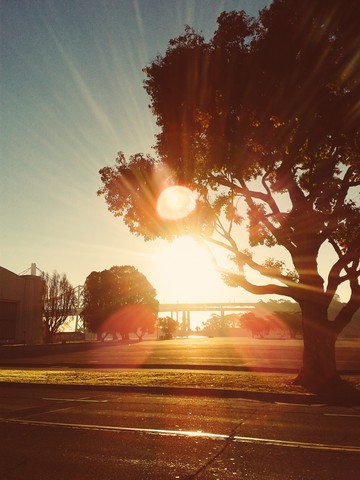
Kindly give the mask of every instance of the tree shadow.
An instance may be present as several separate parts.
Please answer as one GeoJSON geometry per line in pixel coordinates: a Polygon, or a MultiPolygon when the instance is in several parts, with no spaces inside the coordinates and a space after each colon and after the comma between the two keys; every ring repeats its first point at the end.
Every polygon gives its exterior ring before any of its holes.
{"type": "Polygon", "coordinates": [[[322,388],[320,392],[316,392],[318,395],[320,400],[330,405],[337,406],[351,407],[356,406],[360,406],[360,390],[353,384],[349,381],[343,379],[339,377],[339,378],[329,383],[322,388]]]}

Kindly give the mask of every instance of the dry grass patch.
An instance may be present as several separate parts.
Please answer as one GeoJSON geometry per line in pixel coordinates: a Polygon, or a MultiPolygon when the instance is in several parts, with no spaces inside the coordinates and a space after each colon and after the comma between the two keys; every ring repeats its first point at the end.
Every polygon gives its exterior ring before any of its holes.
{"type": "MultiPolygon", "coordinates": [[[[295,375],[289,374],[234,372],[203,372],[184,370],[151,370],[117,369],[90,370],[84,369],[24,369],[2,368],[0,372],[0,382],[30,383],[54,385],[58,384],[73,385],[116,386],[178,387],[224,389],[228,389],[277,393],[306,393],[303,387],[291,384],[295,375]]],[[[360,382],[359,377],[345,377],[354,386],[360,389],[360,382]]]]}

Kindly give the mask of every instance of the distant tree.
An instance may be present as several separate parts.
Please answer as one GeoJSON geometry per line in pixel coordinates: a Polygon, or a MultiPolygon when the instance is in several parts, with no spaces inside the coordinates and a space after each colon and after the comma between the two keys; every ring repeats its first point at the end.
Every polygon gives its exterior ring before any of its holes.
{"type": "Polygon", "coordinates": [[[256,314],[267,318],[270,323],[271,330],[279,330],[284,336],[289,335],[291,339],[302,335],[301,311],[299,306],[297,303],[286,300],[271,300],[267,302],[259,302],[255,309],[256,314]]]}
{"type": "Polygon", "coordinates": [[[221,337],[228,336],[230,329],[236,327],[237,322],[239,315],[235,314],[222,315],[216,314],[212,314],[210,318],[203,322],[202,321],[203,330],[204,334],[211,336],[217,336],[221,337]]]}
{"type": "Polygon", "coordinates": [[[267,335],[269,334],[271,326],[270,322],[267,318],[261,317],[256,316],[253,312],[249,312],[242,314],[239,318],[239,325],[243,328],[251,332],[253,338],[259,338],[263,339],[267,335]]]}
{"type": "MultiPolygon", "coordinates": [[[[341,337],[354,338],[360,338],[360,308],[354,315],[352,321],[341,333],[341,337]]],[[[336,296],[329,306],[329,316],[330,320],[335,319],[341,310],[345,307],[346,303],[342,302],[338,296],[336,296]]]]}
{"type": "Polygon", "coordinates": [[[157,159],[141,154],[132,155],[128,161],[121,152],[114,166],[100,170],[103,186],[98,193],[104,195],[110,211],[123,219],[131,231],[148,239],[159,237],[170,238],[184,233],[191,234],[227,251],[233,260],[233,270],[224,267],[223,276],[227,284],[261,295],[274,294],[294,299],[301,308],[304,349],[302,367],[296,381],[316,392],[339,384],[335,353],[335,341],[360,306],[359,266],[360,244],[360,204],[353,190],[360,185],[359,122],[359,34],[360,2],[332,0],[274,0],[270,7],[262,10],[257,18],[249,18],[243,11],[223,12],[218,18],[218,28],[208,42],[188,26],[183,35],[171,40],[164,56],[159,55],[145,70],[145,86],[159,130],[156,140],[157,159]],[[176,183],[189,187],[197,196],[196,208],[185,219],[162,220],[155,209],[161,190],[176,183]],[[345,283],[350,287],[349,299],[333,320],[329,321],[328,308],[339,287],[345,283]],[[321,273],[318,268],[318,257],[324,244],[333,249],[328,274],[321,273]],[[269,247],[278,246],[278,258],[256,256],[256,246],[269,247]],[[262,282],[255,282],[249,273],[256,271],[262,276],[262,282]]]}
{"type": "Polygon", "coordinates": [[[225,331],[226,329],[226,324],[224,318],[217,314],[212,314],[208,319],[202,322],[203,330],[204,334],[213,337],[213,336],[217,336],[222,337],[226,335],[225,331]]]}
{"type": "Polygon", "coordinates": [[[128,339],[131,332],[141,339],[145,333],[150,333],[154,331],[159,302],[156,299],[156,292],[145,276],[132,266],[114,266],[108,270],[93,272],[86,278],[83,295],[83,309],[81,313],[85,326],[89,331],[97,333],[100,339],[107,334],[111,334],[115,340],[118,333],[124,339],[128,339]]]}
{"type": "Polygon", "coordinates": [[[301,314],[299,310],[299,312],[285,312],[282,311],[278,312],[274,312],[274,314],[266,317],[269,323],[271,331],[280,333],[282,338],[288,337],[294,339],[302,336],[301,314]]]}
{"type": "Polygon", "coordinates": [[[179,327],[179,323],[176,320],[169,316],[165,316],[167,317],[158,318],[158,326],[160,329],[162,333],[163,338],[166,339],[172,339],[174,335],[179,327]]]}
{"type": "Polygon", "coordinates": [[[43,283],[43,294],[42,292],[43,311],[44,341],[47,343],[51,341],[52,335],[58,333],[61,326],[63,326],[69,316],[76,306],[76,296],[74,288],[68,280],[65,274],[61,275],[55,270],[52,275],[46,273],[42,273],[41,276],[43,283]]]}

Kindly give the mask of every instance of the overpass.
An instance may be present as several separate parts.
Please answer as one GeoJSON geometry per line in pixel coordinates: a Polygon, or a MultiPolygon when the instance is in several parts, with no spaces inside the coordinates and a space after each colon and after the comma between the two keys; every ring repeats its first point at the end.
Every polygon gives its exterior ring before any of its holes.
{"type": "MultiPolygon", "coordinates": [[[[248,303],[240,302],[242,303],[228,302],[208,303],[167,303],[159,304],[159,314],[166,313],[177,321],[181,321],[182,326],[183,330],[188,331],[190,330],[190,312],[217,312],[222,317],[228,312],[245,312],[253,310],[256,304],[257,303],[248,303]],[[181,316],[181,320],[179,319],[179,313],[181,316]]],[[[77,316],[76,324],[76,328],[78,323],[78,318],[82,309],[81,298],[79,294],[79,303],[75,309],[70,314],[70,316],[77,316]]]]}
{"type": "MultiPolygon", "coordinates": [[[[223,318],[226,313],[240,312],[239,313],[253,310],[257,303],[248,303],[240,302],[242,303],[228,302],[219,302],[217,303],[167,303],[159,304],[159,314],[166,313],[172,318],[181,324],[182,331],[189,332],[191,328],[190,329],[191,312],[218,312],[219,316],[223,318]]],[[[76,317],[75,330],[77,330],[79,325],[79,317],[82,309],[81,300],[81,296],[79,295],[78,300],[79,302],[76,308],[69,315],[76,317]]]]}
{"type": "Polygon", "coordinates": [[[244,302],[240,303],[230,302],[226,302],[210,303],[204,302],[206,303],[164,303],[159,305],[159,312],[181,312],[188,311],[186,312],[205,311],[217,311],[221,314],[227,311],[233,312],[238,311],[242,312],[251,310],[255,307],[256,303],[252,303],[244,302]]]}
{"type": "Polygon", "coordinates": [[[216,303],[179,303],[159,304],[159,313],[169,313],[172,319],[175,314],[175,320],[179,322],[179,313],[181,313],[181,320],[182,330],[186,332],[190,332],[190,312],[219,312],[220,317],[224,317],[226,312],[245,312],[253,310],[256,304],[254,303],[248,303],[240,302],[242,303],[228,302],[220,302],[216,303]]]}

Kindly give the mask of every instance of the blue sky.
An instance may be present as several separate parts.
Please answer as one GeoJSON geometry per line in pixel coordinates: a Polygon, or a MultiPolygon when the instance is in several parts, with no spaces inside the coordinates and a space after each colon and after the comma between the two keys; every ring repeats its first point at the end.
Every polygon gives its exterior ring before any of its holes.
{"type": "MultiPolygon", "coordinates": [[[[0,243],[0,265],[16,273],[24,271],[34,261],[41,270],[51,273],[54,269],[66,274],[73,286],[82,284],[89,273],[118,265],[133,265],[146,275],[158,292],[160,301],[194,301],[195,297],[180,291],[170,280],[171,252],[166,250],[165,265],[158,265],[159,252],[167,249],[161,241],[148,243],[130,234],[125,226],[108,212],[103,198],[95,194],[100,185],[99,168],[113,163],[120,149],[127,155],[138,152],[150,152],[156,130],[154,119],[148,108],[149,100],[142,86],[144,76],[141,70],[159,54],[164,53],[169,39],[182,33],[185,24],[189,24],[209,39],[216,28],[216,19],[220,12],[243,9],[253,16],[269,1],[232,0],[0,0],[1,32],[1,106],[0,243]]],[[[212,300],[243,301],[242,292],[223,287],[216,281],[197,299],[204,302],[207,290],[212,300]]]]}

